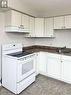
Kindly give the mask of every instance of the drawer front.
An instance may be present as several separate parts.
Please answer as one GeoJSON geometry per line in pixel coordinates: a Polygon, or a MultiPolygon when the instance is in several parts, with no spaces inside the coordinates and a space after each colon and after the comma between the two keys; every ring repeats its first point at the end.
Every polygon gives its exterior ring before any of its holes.
{"type": "Polygon", "coordinates": [[[26,88],[32,83],[35,81],[35,73],[31,75],[19,83],[17,83],[17,94],[18,94],[26,88]]]}

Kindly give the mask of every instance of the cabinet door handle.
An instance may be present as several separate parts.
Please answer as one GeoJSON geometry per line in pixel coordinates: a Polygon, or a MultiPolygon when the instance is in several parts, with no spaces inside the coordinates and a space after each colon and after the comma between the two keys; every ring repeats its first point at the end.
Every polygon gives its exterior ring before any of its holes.
{"type": "Polygon", "coordinates": [[[19,26],[21,27],[19,28],[24,29],[24,26],[22,25],[19,26]]]}

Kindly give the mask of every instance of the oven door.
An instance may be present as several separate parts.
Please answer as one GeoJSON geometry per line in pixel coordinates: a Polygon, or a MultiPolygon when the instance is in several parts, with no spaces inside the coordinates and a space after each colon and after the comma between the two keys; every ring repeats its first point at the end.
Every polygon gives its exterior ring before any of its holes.
{"type": "Polygon", "coordinates": [[[20,82],[25,79],[32,74],[35,73],[35,64],[34,60],[35,56],[33,55],[29,55],[29,56],[22,58],[18,60],[17,71],[17,82],[20,82]]]}

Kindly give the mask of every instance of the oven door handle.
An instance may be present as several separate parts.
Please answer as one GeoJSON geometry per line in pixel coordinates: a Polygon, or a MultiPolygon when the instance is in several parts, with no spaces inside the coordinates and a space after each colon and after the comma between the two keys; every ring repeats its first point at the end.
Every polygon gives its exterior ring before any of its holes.
{"type": "Polygon", "coordinates": [[[20,61],[24,61],[28,60],[32,58],[34,58],[34,54],[32,55],[31,55],[18,59],[20,61]]]}

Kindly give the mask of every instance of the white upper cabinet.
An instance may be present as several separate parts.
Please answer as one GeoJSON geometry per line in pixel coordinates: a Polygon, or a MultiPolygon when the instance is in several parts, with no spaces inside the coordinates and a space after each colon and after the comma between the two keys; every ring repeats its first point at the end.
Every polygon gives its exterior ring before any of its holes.
{"type": "Polygon", "coordinates": [[[53,37],[54,36],[53,23],[53,18],[45,18],[45,37],[53,37]]]}
{"type": "Polygon", "coordinates": [[[44,37],[44,18],[35,18],[35,37],[44,37]]]}
{"type": "Polygon", "coordinates": [[[54,29],[70,29],[71,27],[71,15],[68,15],[66,16],[54,17],[54,29]]]}
{"type": "Polygon", "coordinates": [[[66,17],[65,15],[65,28],[69,29],[70,27],[71,29],[71,15],[67,15],[66,17]]]}
{"type": "Polygon", "coordinates": [[[21,23],[21,13],[18,12],[13,10],[11,10],[6,12],[5,13],[5,26],[15,26],[20,27],[21,23]]]}
{"type": "Polygon", "coordinates": [[[24,33],[29,33],[30,29],[29,26],[30,28],[29,24],[30,24],[29,18],[30,20],[30,17],[26,15],[19,12],[12,10],[8,10],[10,11],[5,12],[5,31],[8,32],[24,32],[22,33],[26,32],[24,33]]]}
{"type": "Polygon", "coordinates": [[[22,21],[20,22],[22,22],[21,26],[22,24],[24,29],[29,29],[30,25],[29,27],[30,23],[30,17],[28,15],[22,14],[22,21]]]}
{"type": "Polygon", "coordinates": [[[30,31],[29,36],[31,37],[35,37],[35,18],[34,17],[30,17],[30,31]]]}
{"type": "Polygon", "coordinates": [[[64,16],[59,16],[61,17],[54,17],[54,29],[63,29],[64,27],[64,16]]]}

